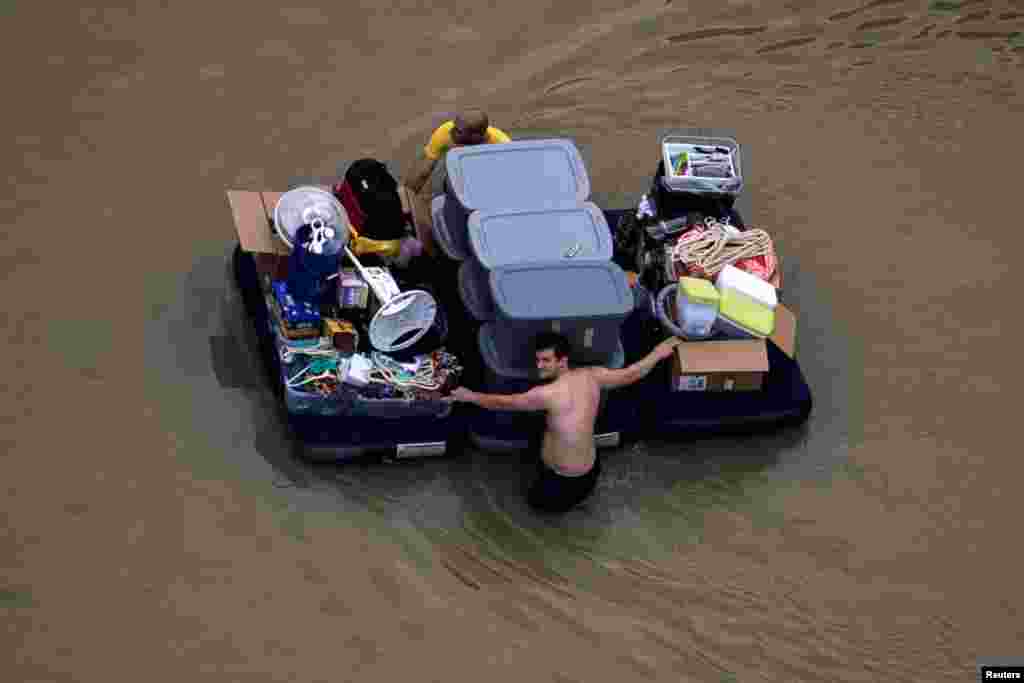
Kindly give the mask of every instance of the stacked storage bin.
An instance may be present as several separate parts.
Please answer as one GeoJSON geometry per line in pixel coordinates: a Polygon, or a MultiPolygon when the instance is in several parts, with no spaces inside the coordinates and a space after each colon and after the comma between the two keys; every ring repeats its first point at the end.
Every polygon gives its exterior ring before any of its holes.
{"type": "Polygon", "coordinates": [[[589,181],[580,153],[571,141],[554,139],[457,148],[446,156],[446,193],[433,200],[434,237],[449,257],[460,262],[459,289],[464,305],[481,324],[478,337],[488,391],[520,391],[532,385],[535,374],[533,339],[539,331],[560,331],[570,339],[574,363],[621,367],[624,360],[619,328],[635,304],[625,273],[613,263],[611,233],[602,211],[589,200],[589,181]]]}

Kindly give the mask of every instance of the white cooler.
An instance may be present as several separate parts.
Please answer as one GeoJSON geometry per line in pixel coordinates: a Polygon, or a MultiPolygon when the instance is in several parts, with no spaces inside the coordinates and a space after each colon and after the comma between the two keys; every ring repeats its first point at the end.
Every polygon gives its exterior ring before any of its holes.
{"type": "Polygon", "coordinates": [[[715,285],[720,293],[724,293],[725,290],[730,289],[745,295],[774,311],[778,304],[777,291],[772,284],[731,265],[726,265],[719,273],[716,279],[715,285]]]}

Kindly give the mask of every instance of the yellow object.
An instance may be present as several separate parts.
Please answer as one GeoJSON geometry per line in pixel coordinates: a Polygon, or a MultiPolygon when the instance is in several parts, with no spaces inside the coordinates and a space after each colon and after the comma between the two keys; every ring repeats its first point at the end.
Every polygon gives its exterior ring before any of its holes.
{"type": "Polygon", "coordinates": [[[352,241],[352,248],[353,252],[356,256],[360,256],[370,254],[392,257],[396,257],[400,254],[401,248],[401,240],[374,240],[356,235],[352,241]]]}
{"type": "Polygon", "coordinates": [[[681,277],[679,281],[679,295],[684,297],[689,301],[695,303],[708,305],[717,307],[720,299],[720,294],[713,284],[707,280],[699,278],[681,277]]]}
{"type": "Polygon", "coordinates": [[[359,338],[358,333],[352,323],[346,320],[330,318],[325,318],[323,321],[323,328],[324,336],[330,339],[334,347],[344,353],[349,354],[354,353],[358,345],[359,338]]]}
{"type": "Polygon", "coordinates": [[[774,311],[748,296],[731,289],[727,289],[720,294],[719,317],[725,319],[739,327],[759,337],[769,337],[774,333],[775,319],[774,311]]]}
{"type": "MultiPolygon", "coordinates": [[[[447,121],[441,125],[434,131],[428,144],[424,149],[424,153],[427,159],[437,161],[449,149],[455,144],[450,135],[455,121],[447,121]]],[[[486,143],[493,144],[510,142],[511,138],[503,131],[490,125],[486,132],[486,143]]]]}

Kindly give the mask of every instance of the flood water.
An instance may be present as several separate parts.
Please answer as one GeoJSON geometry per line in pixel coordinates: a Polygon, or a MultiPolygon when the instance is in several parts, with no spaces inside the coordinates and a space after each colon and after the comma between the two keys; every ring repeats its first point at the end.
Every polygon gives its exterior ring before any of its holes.
{"type": "Polygon", "coordinates": [[[236,2],[197,4],[145,1],[104,8],[5,1],[0,4],[5,59],[3,241],[5,364],[0,405],[4,525],[0,543],[0,663],[5,681],[389,681],[396,680],[689,681],[972,681],[977,660],[1024,655],[1017,413],[1020,282],[1009,273],[1022,247],[1015,210],[1021,143],[1024,2],[669,3],[337,3],[292,8],[236,2]],[[515,456],[474,452],[402,465],[310,465],[296,459],[264,377],[229,269],[235,237],[225,189],[286,189],[299,179],[331,177],[361,155],[385,159],[400,176],[436,125],[457,108],[476,104],[512,136],[565,135],[581,146],[598,204],[626,207],[644,191],[657,162],[659,130],[692,125],[732,128],[749,155],[747,223],[771,232],[785,265],[786,299],[799,313],[797,353],[816,402],[805,427],[769,436],[636,443],[606,453],[603,479],[586,506],[554,519],[527,510],[521,489],[531,467],[515,456]]]}

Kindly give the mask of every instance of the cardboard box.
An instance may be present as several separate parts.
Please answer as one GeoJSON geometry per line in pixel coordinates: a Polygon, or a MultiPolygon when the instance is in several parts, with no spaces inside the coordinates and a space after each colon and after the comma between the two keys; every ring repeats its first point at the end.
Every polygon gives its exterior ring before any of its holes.
{"type": "Polygon", "coordinates": [[[255,254],[277,255],[287,257],[290,251],[276,234],[273,225],[273,211],[282,193],[272,192],[240,191],[228,190],[227,195],[234,219],[239,241],[243,250],[255,254]]]}
{"type": "MultiPolygon", "coordinates": [[[[246,191],[228,190],[227,194],[240,244],[243,250],[253,254],[257,271],[260,275],[275,281],[287,279],[288,261],[290,250],[281,240],[274,229],[273,213],[282,193],[271,191],[246,191]]],[[[329,186],[316,186],[329,191],[329,186]]]]}
{"type": "Polygon", "coordinates": [[[399,192],[405,213],[411,217],[417,238],[423,246],[426,255],[434,255],[437,251],[433,238],[432,217],[430,207],[430,198],[423,193],[415,194],[404,185],[400,185],[399,192]]]}
{"type": "Polygon", "coordinates": [[[772,342],[790,358],[795,358],[796,329],[797,323],[795,312],[789,309],[780,303],[775,310],[775,328],[773,333],[770,338],[772,342]]]}
{"type": "Polygon", "coordinates": [[[705,391],[709,392],[732,391],[756,391],[761,389],[769,367],[766,342],[762,339],[748,340],[704,341],[683,343],[676,347],[671,375],[672,391],[705,391]]]}

